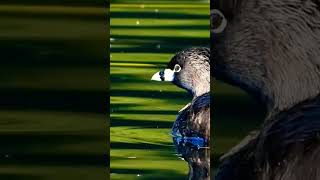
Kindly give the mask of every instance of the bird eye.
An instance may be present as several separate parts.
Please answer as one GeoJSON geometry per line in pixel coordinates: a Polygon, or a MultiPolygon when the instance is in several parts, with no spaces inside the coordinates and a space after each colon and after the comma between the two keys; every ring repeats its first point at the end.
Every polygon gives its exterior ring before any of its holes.
{"type": "Polygon", "coordinates": [[[180,72],[181,68],[179,64],[176,64],[174,67],[174,72],[180,72]]]}
{"type": "Polygon", "coordinates": [[[223,14],[223,13],[216,9],[212,9],[210,15],[211,13],[211,32],[214,33],[219,33],[223,32],[227,25],[227,21],[224,15],[223,14]]]}

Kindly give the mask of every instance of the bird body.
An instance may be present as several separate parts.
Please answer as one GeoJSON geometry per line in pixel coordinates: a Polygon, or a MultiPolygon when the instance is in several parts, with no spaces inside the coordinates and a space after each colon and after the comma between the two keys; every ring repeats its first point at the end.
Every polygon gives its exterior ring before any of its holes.
{"type": "Polygon", "coordinates": [[[172,131],[174,135],[179,135],[187,137],[204,137],[209,143],[210,139],[210,93],[206,93],[202,95],[193,99],[191,103],[190,103],[181,111],[180,111],[172,128],[172,131]]]}
{"type": "Polygon", "coordinates": [[[281,112],[264,123],[260,131],[254,136],[243,146],[227,156],[223,158],[223,162],[219,169],[216,180],[229,180],[227,179],[237,180],[318,180],[320,177],[320,97],[303,102],[286,111],[281,112]]]}
{"type": "Polygon", "coordinates": [[[152,80],[161,81],[169,81],[186,90],[193,96],[192,101],[183,108],[179,112],[172,128],[172,134],[184,137],[197,137],[204,138],[207,146],[210,141],[210,50],[207,48],[190,48],[177,53],[168,64],[167,68],[156,73],[152,76],[152,80]]]}
{"type": "Polygon", "coordinates": [[[225,156],[217,174],[216,180],[320,180],[320,143],[319,139],[320,129],[320,34],[320,0],[271,0],[267,1],[261,0],[216,0],[213,7],[223,12],[228,23],[223,32],[214,35],[215,39],[212,40],[212,47],[215,60],[213,74],[218,79],[241,88],[246,91],[264,105],[266,110],[266,115],[260,130],[249,137],[225,156]]]}

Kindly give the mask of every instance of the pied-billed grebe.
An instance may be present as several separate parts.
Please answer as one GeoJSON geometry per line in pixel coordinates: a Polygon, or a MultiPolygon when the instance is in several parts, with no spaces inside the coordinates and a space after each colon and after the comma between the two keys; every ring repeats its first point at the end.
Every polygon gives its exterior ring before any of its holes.
{"type": "Polygon", "coordinates": [[[215,0],[213,7],[223,12],[229,23],[220,35],[213,35],[212,44],[214,64],[213,74],[216,78],[242,88],[255,97],[265,105],[267,114],[261,129],[241,143],[224,159],[216,178],[216,180],[232,179],[241,180],[316,180],[320,179],[320,63],[320,0],[268,0],[248,0],[244,1],[224,0],[215,0]]]}
{"type": "Polygon", "coordinates": [[[156,73],[152,76],[152,80],[159,81],[169,81],[191,93],[193,97],[192,101],[183,108],[180,111],[173,126],[172,131],[173,135],[180,135],[184,137],[199,137],[204,138],[206,145],[210,140],[210,50],[207,48],[202,48],[190,48],[177,53],[168,64],[166,69],[156,73]]]}
{"type": "Polygon", "coordinates": [[[210,178],[210,170],[211,172],[210,165],[210,148],[201,148],[195,147],[193,143],[191,143],[179,141],[179,138],[173,138],[175,147],[177,151],[177,154],[187,162],[189,167],[188,180],[209,180],[210,178]]]}

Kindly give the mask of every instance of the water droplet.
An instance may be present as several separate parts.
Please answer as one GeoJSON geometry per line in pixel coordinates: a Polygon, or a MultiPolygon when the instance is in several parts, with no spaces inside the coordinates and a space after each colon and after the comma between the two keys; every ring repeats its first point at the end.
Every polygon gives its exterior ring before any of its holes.
{"type": "Polygon", "coordinates": [[[157,13],[160,11],[157,9],[153,10],[157,13]]]}
{"type": "Polygon", "coordinates": [[[161,45],[159,43],[157,46],[157,49],[160,49],[161,47],[161,45]]]}
{"type": "Polygon", "coordinates": [[[136,175],[139,177],[142,175],[138,174],[136,175]]]}
{"type": "Polygon", "coordinates": [[[140,23],[140,21],[136,21],[136,25],[139,25],[140,23]]]}

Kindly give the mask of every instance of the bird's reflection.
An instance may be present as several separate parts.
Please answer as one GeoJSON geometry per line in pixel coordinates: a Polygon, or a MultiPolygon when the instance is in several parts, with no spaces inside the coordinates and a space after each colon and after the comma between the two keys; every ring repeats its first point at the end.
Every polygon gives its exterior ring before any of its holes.
{"type": "Polygon", "coordinates": [[[210,178],[210,148],[206,146],[206,142],[201,138],[195,137],[187,138],[189,139],[178,137],[173,137],[173,141],[177,152],[180,157],[184,159],[188,163],[189,167],[189,171],[188,178],[190,180],[209,180],[210,178]]]}

